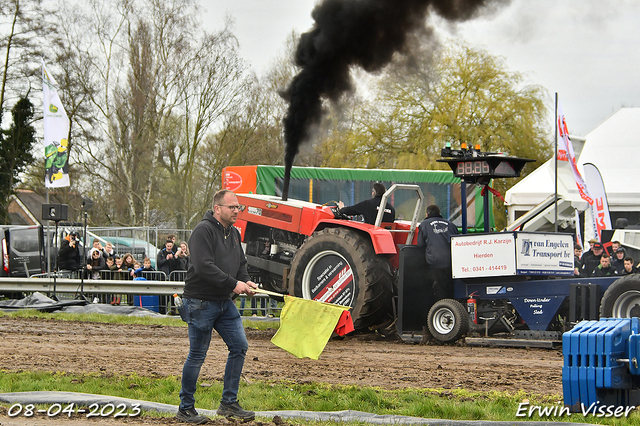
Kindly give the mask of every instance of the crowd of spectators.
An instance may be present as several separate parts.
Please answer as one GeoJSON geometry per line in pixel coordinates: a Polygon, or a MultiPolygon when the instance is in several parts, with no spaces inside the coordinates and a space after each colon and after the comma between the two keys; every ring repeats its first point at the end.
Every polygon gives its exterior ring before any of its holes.
{"type": "Polygon", "coordinates": [[[626,254],[625,250],[621,245],[619,241],[613,241],[610,248],[611,254],[607,251],[602,243],[594,239],[589,241],[590,249],[583,254],[581,245],[574,245],[574,275],[581,277],[592,277],[621,276],[638,273],[638,269],[634,264],[634,259],[626,254]]]}
{"type": "Polygon", "coordinates": [[[123,254],[116,253],[113,244],[108,241],[103,248],[99,239],[93,238],[92,246],[86,253],[84,260],[79,246],[77,232],[73,231],[64,238],[58,251],[57,267],[58,271],[81,271],[86,279],[156,279],[167,280],[173,271],[186,271],[189,266],[189,251],[187,242],[183,241],[177,246],[175,242],[176,236],[172,234],[168,235],[165,244],[156,256],[156,263],[157,269],[153,267],[149,257],[145,257],[141,265],[130,251],[123,254]],[[158,274],[159,270],[164,274],[158,274]]]}
{"type": "Polygon", "coordinates": [[[185,271],[188,270],[189,264],[189,253],[187,241],[182,241],[179,245],[175,245],[176,237],[173,233],[167,236],[167,238],[164,247],[158,252],[156,262],[157,268],[168,276],[174,271],[179,270],[185,271]]]}
{"type": "MultiPolygon", "coordinates": [[[[134,279],[165,280],[184,280],[190,264],[190,254],[188,244],[185,240],[176,244],[176,234],[167,234],[165,243],[156,255],[156,269],[152,265],[150,257],[154,254],[147,254],[141,265],[131,252],[117,253],[112,243],[107,241],[103,247],[99,239],[94,238],[91,247],[85,250],[86,256],[82,254],[83,250],[79,241],[77,232],[72,231],[64,238],[58,251],[57,272],[73,271],[72,278],[79,278],[82,273],[86,279],[108,279],[123,280],[134,279]]],[[[273,317],[272,313],[277,307],[277,300],[268,298],[252,297],[250,300],[252,316],[259,315],[273,317]]],[[[104,295],[105,302],[117,305],[121,303],[123,295],[104,295]]],[[[246,297],[241,297],[240,313],[250,309],[245,308],[246,297]]]]}

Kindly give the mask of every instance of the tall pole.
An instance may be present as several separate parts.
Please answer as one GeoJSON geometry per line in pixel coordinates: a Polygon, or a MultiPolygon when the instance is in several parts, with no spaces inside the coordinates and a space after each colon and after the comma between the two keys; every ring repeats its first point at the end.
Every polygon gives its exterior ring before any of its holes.
{"type": "MultiPolygon", "coordinates": [[[[47,277],[50,278],[51,274],[51,246],[52,236],[50,232],[50,222],[48,219],[46,222],[46,247],[47,277]]],[[[49,189],[50,188],[46,187],[46,203],[49,204],[49,189]]]]}
{"type": "Polygon", "coordinates": [[[83,255],[82,259],[83,263],[83,267],[81,271],[81,282],[79,299],[86,300],[84,293],[84,278],[87,273],[87,217],[87,213],[85,203],[83,200],[82,204],[82,208],[84,216],[83,241],[83,255]]]}
{"type": "Polygon", "coordinates": [[[490,214],[489,207],[490,209],[489,200],[489,191],[486,191],[484,196],[483,197],[483,207],[484,213],[483,217],[484,223],[484,232],[488,232],[490,231],[489,222],[490,218],[490,214]]]}
{"type": "Polygon", "coordinates": [[[468,234],[467,211],[467,199],[466,182],[463,178],[461,181],[461,210],[462,230],[462,234],[468,234]]]}
{"type": "Polygon", "coordinates": [[[554,130],[555,152],[554,150],[555,170],[555,201],[554,210],[555,214],[554,225],[554,230],[557,234],[558,230],[558,95],[556,91],[555,95],[555,99],[554,130]]]}
{"type": "MultiPolygon", "coordinates": [[[[55,272],[53,275],[53,294],[51,297],[52,300],[56,301],[60,300],[57,298],[56,291],[56,286],[57,282],[56,281],[58,273],[57,269],[58,269],[57,261],[57,257],[56,255],[55,266],[55,272]]],[[[55,232],[57,236],[58,229],[58,225],[59,221],[57,219],[55,222],[55,232]]]]}

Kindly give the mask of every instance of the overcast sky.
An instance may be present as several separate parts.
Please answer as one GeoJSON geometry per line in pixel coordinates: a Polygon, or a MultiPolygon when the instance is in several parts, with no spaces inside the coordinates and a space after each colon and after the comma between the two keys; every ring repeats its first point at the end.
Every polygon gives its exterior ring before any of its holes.
{"type": "MultiPolygon", "coordinates": [[[[454,29],[442,28],[441,37],[463,38],[469,45],[486,48],[493,55],[502,56],[510,70],[524,73],[528,82],[542,85],[549,92],[549,106],[553,108],[553,96],[557,92],[566,117],[570,133],[584,136],[620,107],[640,107],[640,30],[640,0],[513,0],[493,14],[460,24],[454,29]]],[[[239,40],[242,55],[257,73],[261,73],[271,65],[276,55],[283,52],[285,40],[292,31],[305,32],[312,27],[311,11],[318,0],[201,0],[204,9],[203,20],[208,29],[222,28],[224,16],[229,14],[235,21],[235,33],[239,40]]]]}

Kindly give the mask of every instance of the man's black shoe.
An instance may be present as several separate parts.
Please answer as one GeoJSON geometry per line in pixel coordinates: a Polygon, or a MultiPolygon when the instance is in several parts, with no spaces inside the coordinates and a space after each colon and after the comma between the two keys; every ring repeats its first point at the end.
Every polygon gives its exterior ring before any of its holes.
{"type": "Polygon", "coordinates": [[[176,413],[176,418],[180,421],[187,423],[196,424],[203,424],[208,423],[210,419],[205,416],[199,415],[195,408],[190,408],[185,410],[183,409],[179,409],[177,415],[176,413]]]}
{"type": "Polygon", "coordinates": [[[221,402],[219,407],[217,411],[217,415],[225,417],[233,417],[244,420],[253,420],[255,417],[255,412],[245,410],[241,408],[238,402],[235,402],[231,404],[226,404],[221,402]]]}

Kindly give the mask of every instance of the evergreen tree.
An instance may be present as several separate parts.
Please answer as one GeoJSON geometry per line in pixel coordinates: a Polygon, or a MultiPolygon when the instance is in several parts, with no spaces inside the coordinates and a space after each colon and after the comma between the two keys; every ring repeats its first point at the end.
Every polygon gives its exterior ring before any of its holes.
{"type": "Polygon", "coordinates": [[[33,105],[27,97],[21,97],[12,110],[13,123],[8,130],[0,132],[0,223],[9,223],[8,206],[9,196],[13,194],[19,175],[30,164],[35,160],[30,152],[35,141],[35,130],[32,125],[32,121],[34,113],[33,105]]]}

